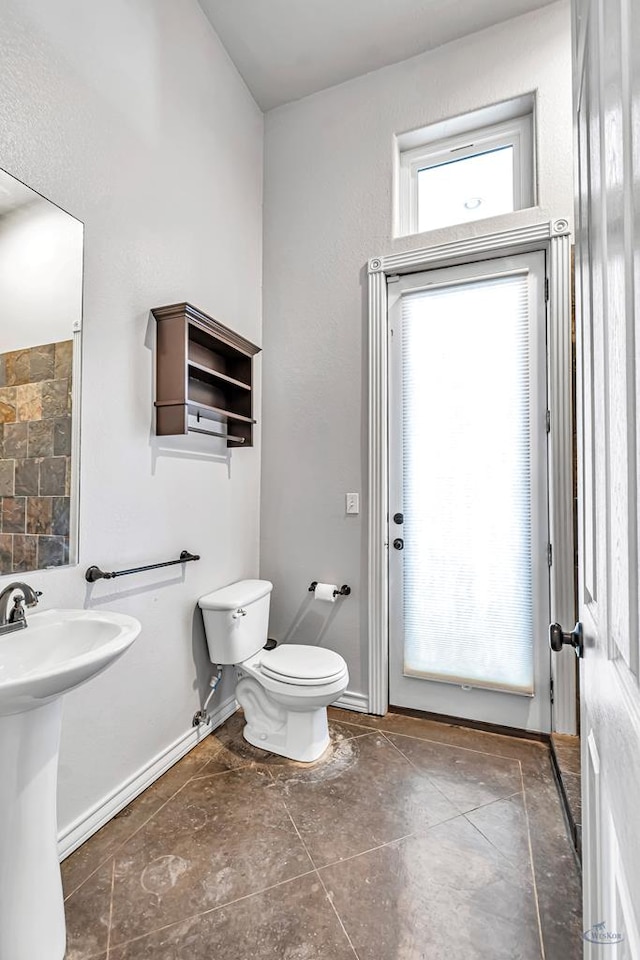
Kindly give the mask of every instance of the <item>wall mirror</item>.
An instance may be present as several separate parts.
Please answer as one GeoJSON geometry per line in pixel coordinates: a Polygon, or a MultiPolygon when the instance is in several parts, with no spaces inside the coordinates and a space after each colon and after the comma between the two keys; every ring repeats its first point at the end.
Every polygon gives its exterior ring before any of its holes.
{"type": "Polygon", "coordinates": [[[83,264],[83,224],[9,174],[0,171],[0,574],[14,574],[77,563],[79,470],[80,376],[83,264]]]}

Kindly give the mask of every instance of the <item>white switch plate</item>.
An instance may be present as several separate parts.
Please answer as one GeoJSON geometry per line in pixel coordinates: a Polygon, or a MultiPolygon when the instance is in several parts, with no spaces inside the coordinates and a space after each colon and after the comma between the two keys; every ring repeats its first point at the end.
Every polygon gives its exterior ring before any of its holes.
{"type": "Polygon", "coordinates": [[[349,514],[355,515],[359,514],[359,493],[356,492],[346,493],[345,499],[346,501],[346,513],[349,514]]]}

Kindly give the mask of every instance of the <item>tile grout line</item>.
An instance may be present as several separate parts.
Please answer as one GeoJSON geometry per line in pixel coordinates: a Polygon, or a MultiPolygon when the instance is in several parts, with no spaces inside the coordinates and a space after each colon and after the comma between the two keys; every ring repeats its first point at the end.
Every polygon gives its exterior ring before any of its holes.
{"type": "Polygon", "coordinates": [[[482,756],[485,756],[513,763],[521,763],[517,757],[506,757],[506,756],[459,745],[446,742],[433,740],[408,734],[398,733],[394,731],[379,731],[385,734],[387,733],[391,736],[403,737],[407,739],[415,740],[455,750],[460,750],[482,756]]]}
{"type": "Polygon", "coordinates": [[[523,794],[522,790],[519,790],[505,796],[496,798],[485,803],[480,804],[465,811],[463,815],[467,817],[467,814],[474,813],[475,811],[484,809],[496,803],[512,799],[513,797],[522,796],[523,794]]]}
{"type": "Polygon", "coordinates": [[[316,875],[322,887],[326,897],[334,913],[343,932],[356,960],[359,960],[359,956],[352,941],[341,917],[328,891],[323,879],[318,870],[316,870],[316,875]]]}
{"type": "Polygon", "coordinates": [[[112,866],[111,887],[110,893],[109,912],[108,930],[107,939],[107,947],[105,960],[109,960],[111,939],[111,935],[113,914],[114,889],[115,887],[115,857],[114,857],[112,866]]]}
{"type": "MultiPolygon", "coordinates": [[[[519,763],[519,758],[507,756],[447,742],[434,740],[426,737],[420,737],[410,734],[400,733],[390,729],[386,730],[380,727],[370,727],[366,726],[367,730],[387,735],[396,736],[460,750],[504,760],[519,763]]],[[[543,748],[545,745],[542,741],[519,738],[509,738],[528,744],[540,744],[543,748]]],[[[335,722],[357,727],[365,728],[365,724],[359,724],[343,720],[337,720],[335,722]]],[[[460,727],[455,729],[467,729],[471,732],[473,728],[464,728],[460,727]]],[[[502,736],[499,734],[486,734],[492,736],[502,736]]],[[[443,723],[442,726],[448,726],[443,723]]]]}
{"type": "MultiPolygon", "coordinates": [[[[195,776],[189,778],[173,793],[145,820],[130,834],[113,848],[111,852],[75,887],[64,898],[64,903],[78,892],[84,884],[94,877],[97,872],[131,840],[159,813],[193,780],[200,779],[205,779],[205,777],[195,776]]],[[[241,767],[232,768],[218,773],[209,775],[211,777],[222,776],[244,768],[254,764],[250,763],[241,767]]],[[[145,789],[152,789],[154,785],[158,783],[161,777],[145,789]]],[[[142,791],[131,803],[135,802],[146,791],[142,791]]],[[[116,817],[113,817],[103,825],[107,826],[116,817]]],[[[91,836],[85,843],[90,842],[92,838],[91,836]]],[[[83,843],[78,849],[84,845],[83,843]]]]}
{"type": "Polygon", "coordinates": [[[412,838],[418,840],[422,837],[426,837],[429,832],[439,827],[452,822],[456,820],[465,818],[465,814],[457,811],[454,815],[424,828],[424,833],[419,833],[413,832],[390,840],[371,848],[360,851],[360,852],[341,859],[332,861],[317,868],[319,871],[343,864],[358,858],[412,838]]]}
{"type": "Polygon", "coordinates": [[[539,932],[541,956],[542,960],[546,960],[546,957],[542,927],[537,882],[533,854],[531,835],[531,829],[529,817],[522,763],[518,760],[520,768],[520,773],[522,788],[523,803],[527,828],[527,833],[530,864],[533,884],[534,898],[539,932]]]}
{"type": "MultiPolygon", "coordinates": [[[[384,848],[411,838],[418,835],[410,833],[400,837],[392,839],[376,846],[337,860],[331,861],[316,869],[319,871],[345,863],[370,853],[384,849],[384,848]]],[[[450,820],[457,819],[460,815],[456,813],[456,816],[432,826],[438,826],[442,823],[450,822],[450,820]]],[[[428,827],[427,830],[433,829],[428,827]]]]}
{"type": "Polygon", "coordinates": [[[376,732],[375,728],[364,727],[363,725],[349,724],[343,721],[334,721],[334,722],[344,726],[344,725],[353,727],[355,729],[359,729],[363,732],[349,736],[341,736],[339,740],[332,741],[334,745],[342,741],[349,741],[354,739],[358,739],[376,732]]]}
{"type": "Polygon", "coordinates": [[[282,797],[282,803],[296,833],[308,857],[314,868],[314,871],[318,880],[343,932],[356,960],[359,960],[359,956],[336,907],[329,893],[322,877],[301,834],[289,810],[285,800],[282,797]]]}
{"type": "Polygon", "coordinates": [[[418,774],[426,779],[429,783],[452,807],[458,811],[458,815],[464,815],[464,812],[459,808],[458,804],[451,800],[449,798],[440,787],[426,772],[422,770],[384,733],[381,733],[383,737],[398,753],[418,774]]]}
{"type": "Polygon", "coordinates": [[[303,873],[234,899],[217,905],[207,910],[181,918],[154,928],[127,940],[118,942],[113,947],[117,949],[142,940],[152,935],[187,922],[193,920],[199,919],[241,902],[263,894],[280,887],[316,873],[316,869],[311,869],[303,873]]]}
{"type": "MultiPolygon", "coordinates": [[[[438,790],[445,800],[458,810],[458,816],[464,816],[477,810],[483,809],[493,804],[516,796],[521,795],[522,791],[516,791],[505,796],[495,798],[484,803],[479,804],[467,810],[460,809],[458,804],[449,798],[438,784],[423,770],[419,767],[394,743],[384,733],[383,736],[418,773],[421,776],[428,780],[433,787],[438,790]]],[[[514,758],[514,762],[519,765],[520,775],[522,781],[522,769],[520,761],[514,758]]],[[[447,820],[440,822],[446,822],[452,818],[447,818],[447,820]]],[[[494,756],[487,753],[486,756],[494,756]]]]}
{"type": "Polygon", "coordinates": [[[462,815],[465,820],[482,838],[496,853],[508,863],[514,865],[510,859],[499,849],[473,821],[468,818],[466,814],[462,815]]]}
{"type": "MultiPolygon", "coordinates": [[[[469,818],[468,814],[475,812],[477,810],[483,809],[491,805],[491,803],[483,806],[474,808],[463,815],[465,819],[501,857],[514,867],[514,862],[486,835],[480,827],[469,818]]],[[[511,799],[516,796],[524,797],[522,791],[492,802],[496,803],[511,799]]],[[[533,883],[531,885],[533,890],[533,883]]]]}
{"type": "Polygon", "coordinates": [[[204,773],[197,773],[186,782],[188,783],[205,779],[211,779],[241,770],[252,769],[259,769],[260,765],[258,761],[250,760],[243,764],[213,773],[208,774],[204,773]]]}

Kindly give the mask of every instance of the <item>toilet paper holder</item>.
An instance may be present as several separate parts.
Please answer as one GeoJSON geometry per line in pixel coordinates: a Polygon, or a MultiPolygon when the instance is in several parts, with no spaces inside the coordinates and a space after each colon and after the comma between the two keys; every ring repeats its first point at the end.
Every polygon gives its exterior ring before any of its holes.
{"type": "MultiPolygon", "coordinates": [[[[341,596],[349,596],[351,592],[351,589],[348,585],[344,584],[340,588],[333,591],[334,597],[341,596]]],[[[318,581],[313,581],[308,588],[308,592],[314,592],[316,588],[318,581]]]]}

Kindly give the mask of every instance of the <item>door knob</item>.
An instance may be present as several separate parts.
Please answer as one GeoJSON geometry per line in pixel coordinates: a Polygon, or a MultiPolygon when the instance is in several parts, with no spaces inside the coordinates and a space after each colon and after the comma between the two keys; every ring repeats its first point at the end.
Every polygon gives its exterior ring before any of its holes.
{"type": "Polygon", "coordinates": [[[560,652],[565,644],[574,648],[577,658],[582,658],[584,653],[583,630],[582,624],[578,621],[571,632],[564,632],[560,624],[556,623],[550,624],[549,629],[549,644],[551,649],[555,652],[560,652]]]}
{"type": "Polygon", "coordinates": [[[403,550],[404,548],[404,540],[401,538],[395,538],[393,542],[393,545],[396,550],[403,550]]]}
{"type": "Polygon", "coordinates": [[[398,525],[402,525],[404,521],[403,513],[399,512],[398,512],[393,515],[393,522],[398,525]]]}

